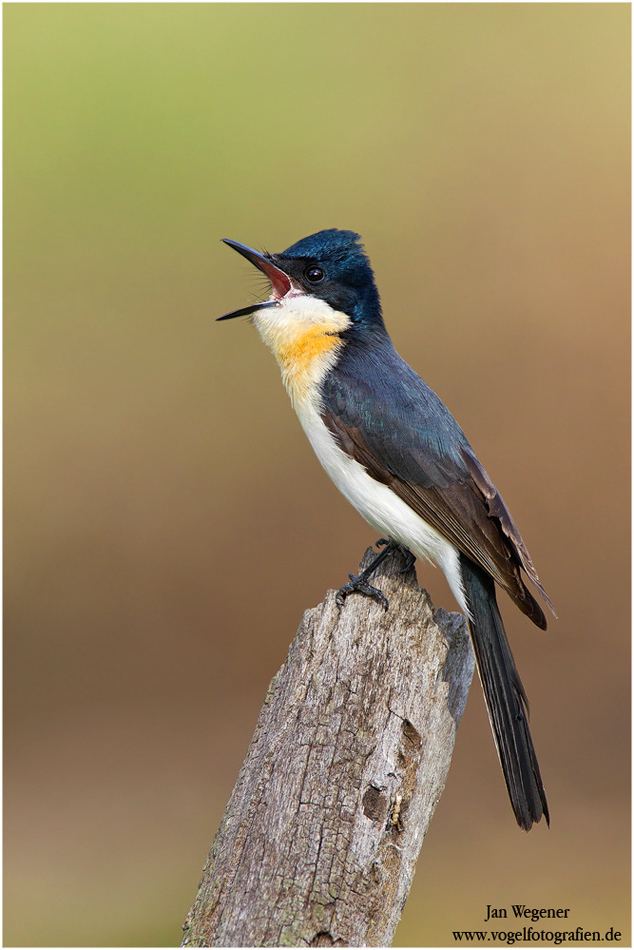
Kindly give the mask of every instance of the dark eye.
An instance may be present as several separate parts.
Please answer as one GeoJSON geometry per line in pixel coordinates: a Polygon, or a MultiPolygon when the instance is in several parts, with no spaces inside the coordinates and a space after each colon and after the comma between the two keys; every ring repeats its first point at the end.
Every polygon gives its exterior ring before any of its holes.
{"type": "Polygon", "coordinates": [[[307,280],[312,283],[316,283],[321,281],[324,277],[324,271],[320,267],[316,266],[311,266],[306,269],[305,274],[307,280]]]}

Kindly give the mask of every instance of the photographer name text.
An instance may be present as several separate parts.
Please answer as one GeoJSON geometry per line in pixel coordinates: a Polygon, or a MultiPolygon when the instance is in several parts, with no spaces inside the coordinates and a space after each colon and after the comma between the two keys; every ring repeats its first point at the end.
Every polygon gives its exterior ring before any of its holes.
{"type": "Polygon", "coordinates": [[[523,904],[514,904],[509,907],[495,907],[491,904],[487,904],[485,917],[483,918],[485,922],[494,919],[507,919],[511,917],[518,919],[527,919],[535,922],[542,919],[552,918],[557,919],[568,918],[570,912],[570,908],[558,907],[529,907],[523,904]]]}

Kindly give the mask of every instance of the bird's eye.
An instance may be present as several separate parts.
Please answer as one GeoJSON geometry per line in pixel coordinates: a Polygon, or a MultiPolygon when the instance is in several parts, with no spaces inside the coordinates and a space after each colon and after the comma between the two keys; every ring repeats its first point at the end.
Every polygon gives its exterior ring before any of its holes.
{"type": "Polygon", "coordinates": [[[312,283],[316,283],[321,281],[324,277],[324,271],[319,267],[315,266],[311,266],[306,269],[305,274],[307,280],[312,283]]]}

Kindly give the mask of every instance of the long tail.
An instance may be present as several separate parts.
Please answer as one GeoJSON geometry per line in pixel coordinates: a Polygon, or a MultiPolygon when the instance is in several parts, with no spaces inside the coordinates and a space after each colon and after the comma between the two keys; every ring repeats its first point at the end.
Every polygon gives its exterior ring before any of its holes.
{"type": "Polygon", "coordinates": [[[512,806],[519,826],[527,830],[544,815],[549,824],[549,811],[535,751],[528,726],[528,702],[509,646],[496,600],[494,583],[487,573],[462,554],[460,560],[465,593],[471,617],[470,627],[476,660],[498,753],[512,806]]]}

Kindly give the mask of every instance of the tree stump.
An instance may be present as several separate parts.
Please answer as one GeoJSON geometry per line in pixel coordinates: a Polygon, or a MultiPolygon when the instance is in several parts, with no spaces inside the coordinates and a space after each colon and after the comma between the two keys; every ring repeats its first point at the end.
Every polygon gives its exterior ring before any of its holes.
{"type": "MultiPolygon", "coordinates": [[[[183,946],[387,946],[391,941],[412,881],[416,861],[447,776],[457,727],[465,706],[475,663],[463,615],[434,609],[428,594],[417,585],[414,569],[402,574],[404,562],[398,552],[384,562],[372,581],[390,598],[388,611],[367,598],[353,593],[340,610],[331,590],[320,605],[305,612],[284,664],[271,682],[254,735],[207,860],[199,890],[185,923],[183,946]]],[[[365,567],[373,553],[369,548],[361,564],[365,567]]]]}

